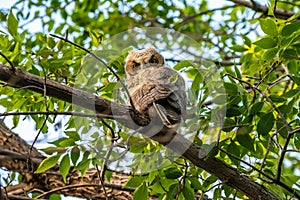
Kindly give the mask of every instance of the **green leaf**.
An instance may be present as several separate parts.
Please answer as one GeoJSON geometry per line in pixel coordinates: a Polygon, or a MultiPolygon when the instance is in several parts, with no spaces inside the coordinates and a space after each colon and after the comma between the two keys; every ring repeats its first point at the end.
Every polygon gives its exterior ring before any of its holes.
{"type": "Polygon", "coordinates": [[[278,131],[278,132],[280,135],[281,136],[284,138],[286,138],[288,134],[288,132],[285,125],[282,121],[283,120],[280,120],[276,121],[276,128],[278,131]]]}
{"type": "Polygon", "coordinates": [[[237,52],[243,52],[248,50],[249,49],[242,46],[238,45],[234,45],[231,47],[229,48],[237,52]]]}
{"type": "Polygon", "coordinates": [[[78,163],[78,164],[75,168],[76,170],[80,170],[83,177],[85,174],[87,169],[89,168],[91,161],[90,159],[83,159],[82,161],[78,163]]]}
{"type": "Polygon", "coordinates": [[[252,142],[254,142],[252,138],[251,138],[249,134],[245,134],[243,135],[240,134],[236,136],[236,138],[239,143],[240,144],[249,150],[254,152],[255,151],[254,148],[254,143],[252,142]]]}
{"type": "Polygon", "coordinates": [[[165,170],[164,170],[166,177],[170,179],[176,179],[180,177],[181,175],[182,177],[182,172],[176,167],[171,167],[173,168],[169,168],[165,170]]]}
{"type": "Polygon", "coordinates": [[[300,21],[295,21],[297,22],[294,22],[290,24],[284,26],[282,30],[282,35],[284,36],[288,36],[297,31],[300,29],[300,21]]]}
{"type": "Polygon", "coordinates": [[[275,94],[273,94],[268,97],[274,102],[285,102],[287,99],[282,96],[279,96],[275,94]]]}
{"type": "Polygon", "coordinates": [[[225,82],[224,85],[226,93],[232,95],[236,95],[238,91],[238,89],[237,85],[233,83],[229,83],[225,82]]]}
{"type": "Polygon", "coordinates": [[[242,126],[238,128],[236,132],[237,135],[242,135],[249,134],[252,129],[251,127],[247,126],[242,126]]]}
{"type": "Polygon", "coordinates": [[[150,184],[155,180],[158,175],[159,177],[159,175],[158,171],[151,171],[148,176],[148,183],[150,184]]]}
{"type": "Polygon", "coordinates": [[[59,194],[51,194],[49,200],[61,200],[61,195],[59,194]]]}
{"type": "Polygon", "coordinates": [[[268,50],[264,52],[263,57],[264,60],[274,60],[275,57],[278,51],[278,48],[271,48],[273,49],[268,49],[268,50]]]}
{"type": "Polygon", "coordinates": [[[7,24],[9,33],[14,37],[18,35],[17,28],[18,30],[18,22],[14,15],[13,14],[11,9],[10,12],[8,16],[7,24]]]}
{"type": "MultiPolygon", "coordinates": [[[[291,72],[289,73],[296,74],[297,74],[300,68],[299,64],[298,63],[295,59],[291,60],[290,60],[287,66],[289,71],[291,72]]],[[[300,50],[300,44],[298,48],[295,49],[300,50]]],[[[300,52],[298,52],[299,53],[300,55],[300,52]]]]}
{"type": "Polygon", "coordinates": [[[75,167],[76,165],[76,164],[80,155],[80,151],[78,147],[76,146],[72,148],[71,153],[71,157],[72,163],[75,167]]]}
{"type": "Polygon", "coordinates": [[[241,113],[238,107],[229,107],[228,109],[227,107],[226,116],[226,117],[230,117],[237,116],[241,115],[241,113]]]}
{"type": "Polygon", "coordinates": [[[194,176],[190,176],[192,177],[188,177],[188,179],[191,183],[191,187],[196,190],[203,190],[203,188],[198,178],[194,176]]]}
{"type": "Polygon", "coordinates": [[[292,76],[293,81],[299,86],[300,86],[300,76],[293,75],[295,76],[292,76]]]}
{"type": "Polygon", "coordinates": [[[247,36],[243,35],[242,38],[243,36],[244,42],[248,47],[251,47],[252,43],[251,41],[247,36]]]}
{"type": "Polygon", "coordinates": [[[58,146],[63,147],[68,147],[76,145],[75,144],[75,142],[73,138],[67,138],[65,139],[61,141],[60,141],[58,146]]]}
{"type": "Polygon", "coordinates": [[[258,113],[259,113],[262,108],[264,104],[264,102],[256,102],[258,103],[254,103],[251,108],[250,110],[250,114],[254,115],[258,113]]]}
{"type": "Polygon", "coordinates": [[[293,141],[295,146],[299,151],[300,149],[300,134],[295,134],[293,141]]]}
{"type": "Polygon", "coordinates": [[[237,146],[233,140],[227,147],[228,148],[226,148],[228,152],[239,157],[240,156],[240,152],[238,144],[237,146]]]}
{"type": "Polygon", "coordinates": [[[261,19],[260,22],[261,30],[262,28],[263,32],[269,35],[273,36],[277,36],[278,34],[277,27],[273,19],[261,19]]]}
{"type": "Polygon", "coordinates": [[[262,116],[261,117],[257,125],[257,131],[259,135],[265,135],[269,133],[272,129],[274,125],[274,116],[272,112],[270,112],[262,116]]]}
{"type": "Polygon", "coordinates": [[[133,197],[134,195],[134,200],[147,200],[148,198],[148,187],[147,187],[145,182],[142,182],[144,183],[140,185],[135,191],[133,197]]]}
{"type": "Polygon", "coordinates": [[[36,173],[40,173],[45,171],[51,168],[57,164],[59,157],[60,159],[61,154],[56,154],[58,155],[51,156],[43,160],[40,164],[38,168],[35,172],[36,173]]]}
{"type": "Polygon", "coordinates": [[[164,189],[159,181],[157,181],[152,185],[150,187],[151,191],[152,189],[151,195],[156,194],[164,194],[165,192],[165,187],[164,189]]]}
{"type": "Polygon", "coordinates": [[[68,136],[76,141],[80,140],[81,139],[78,133],[78,131],[65,131],[64,133],[68,136]]]}
{"type": "Polygon", "coordinates": [[[197,96],[199,92],[200,86],[203,81],[203,76],[198,72],[196,76],[195,75],[194,79],[192,83],[192,86],[191,86],[196,95],[197,96]]]}
{"type": "Polygon", "coordinates": [[[134,188],[139,186],[140,185],[146,180],[147,176],[131,176],[128,180],[124,187],[134,187],[134,188]]]}
{"type": "Polygon", "coordinates": [[[25,103],[28,99],[26,98],[20,98],[22,99],[18,99],[18,101],[14,103],[13,107],[11,108],[12,110],[16,109],[20,109],[25,103]]]}
{"type": "Polygon", "coordinates": [[[168,190],[171,186],[172,185],[179,183],[177,181],[177,179],[170,179],[162,177],[161,176],[160,182],[162,183],[160,183],[165,190],[168,190]]]}
{"type": "Polygon", "coordinates": [[[109,82],[109,83],[100,89],[99,91],[104,92],[109,92],[113,91],[116,86],[117,83],[115,82],[109,82]]]}
{"type": "Polygon", "coordinates": [[[66,152],[67,148],[63,147],[48,147],[40,150],[42,150],[42,151],[49,155],[50,155],[56,152],[62,153],[66,152]]]}
{"type": "Polygon", "coordinates": [[[66,178],[69,172],[70,166],[70,161],[69,154],[66,154],[62,159],[60,163],[59,170],[62,176],[65,183],[66,183],[66,178]]]}
{"type": "Polygon", "coordinates": [[[183,194],[186,200],[187,198],[188,200],[191,199],[191,200],[196,198],[194,196],[194,191],[192,187],[191,189],[191,185],[189,180],[187,179],[186,179],[185,183],[184,187],[185,186],[182,191],[183,194]]]}
{"type": "Polygon", "coordinates": [[[241,73],[237,66],[235,64],[234,68],[236,73],[236,76],[240,79],[242,79],[241,73]]]}
{"type": "Polygon", "coordinates": [[[273,48],[277,46],[277,44],[275,40],[271,38],[263,38],[253,43],[263,49],[269,49],[273,48]]]}
{"type": "Polygon", "coordinates": [[[192,66],[192,67],[196,65],[191,61],[189,60],[184,60],[176,64],[173,68],[173,69],[178,70],[183,69],[181,68],[186,68],[192,66]]]}
{"type": "Polygon", "coordinates": [[[289,98],[293,97],[299,94],[300,92],[300,88],[296,88],[298,89],[294,89],[290,90],[282,95],[282,97],[289,98]]]}
{"type": "Polygon", "coordinates": [[[298,54],[296,50],[291,48],[287,48],[289,49],[286,49],[282,52],[281,57],[285,58],[286,59],[296,59],[298,58],[298,54]]]}
{"type": "Polygon", "coordinates": [[[202,186],[206,189],[209,187],[218,180],[215,176],[210,176],[207,178],[206,179],[203,183],[202,186]]]}
{"type": "Polygon", "coordinates": [[[12,128],[18,127],[17,126],[19,122],[20,116],[21,115],[16,115],[14,116],[13,117],[13,127],[12,128]]]}
{"type": "Polygon", "coordinates": [[[228,132],[232,130],[234,128],[235,128],[236,123],[233,119],[227,118],[225,118],[225,123],[224,121],[223,129],[221,129],[225,132],[228,132]]]}

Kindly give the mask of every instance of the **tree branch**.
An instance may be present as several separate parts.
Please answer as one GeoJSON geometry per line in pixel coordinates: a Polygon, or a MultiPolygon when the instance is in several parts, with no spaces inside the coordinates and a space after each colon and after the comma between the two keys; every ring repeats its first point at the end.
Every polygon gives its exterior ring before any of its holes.
{"type": "MultiPolygon", "coordinates": [[[[267,6],[262,6],[258,4],[253,4],[252,1],[240,0],[227,0],[237,4],[235,5],[240,5],[245,6],[252,9],[252,10],[266,14],[268,13],[269,7],[267,6]]],[[[296,14],[294,12],[287,10],[279,9],[275,8],[277,9],[274,9],[274,14],[276,18],[285,19],[287,19],[291,17],[296,14]]],[[[298,21],[300,18],[300,17],[297,17],[298,21]]]]}
{"type": "MultiPolygon", "coordinates": [[[[33,174],[37,167],[45,157],[34,148],[33,147],[30,160],[31,162],[31,167],[27,161],[27,157],[30,147],[27,143],[16,134],[12,132],[6,127],[2,121],[0,121],[0,167],[4,167],[9,170],[19,172],[23,177],[23,182],[17,185],[9,185],[5,187],[9,199],[18,199],[17,197],[21,195],[26,199],[25,194],[34,190],[42,192],[41,197],[55,192],[69,196],[75,196],[85,198],[92,198],[97,196],[100,198],[105,199],[103,189],[99,188],[99,179],[96,175],[96,169],[88,169],[87,172],[83,177],[79,172],[70,170],[70,172],[67,178],[67,185],[63,180],[59,172],[58,166],[55,167],[43,173],[33,174]]],[[[117,199],[124,196],[131,200],[132,197],[133,188],[122,188],[130,175],[119,172],[113,172],[110,182],[105,182],[104,187],[109,188],[108,192],[108,196],[117,199]]],[[[5,199],[5,194],[0,194],[1,199],[5,199]]]]}
{"type": "MultiPolygon", "coordinates": [[[[280,199],[263,186],[255,182],[232,167],[215,158],[203,158],[203,149],[189,141],[179,134],[173,131],[173,135],[172,142],[166,145],[169,148],[177,152],[182,153],[185,158],[189,160],[195,165],[203,169],[217,177],[225,184],[248,196],[251,199],[264,199],[268,200],[273,199],[280,199]]],[[[97,112],[110,115],[113,114],[119,116],[123,116],[128,120],[118,119],[114,119],[129,128],[136,130],[139,128],[139,132],[145,134],[145,130],[141,130],[139,125],[134,122],[142,123],[140,122],[146,119],[137,113],[136,113],[129,107],[117,104],[80,90],[71,88],[65,85],[60,84],[50,80],[47,80],[46,86],[47,90],[47,95],[92,110],[96,110],[97,112]],[[130,112],[130,116],[125,114],[130,112]],[[112,111],[113,107],[116,112],[112,111]]],[[[19,88],[25,87],[33,91],[43,94],[43,88],[44,78],[29,74],[19,69],[14,72],[8,67],[0,64],[0,79],[12,87],[19,88]]],[[[158,140],[155,136],[151,139],[158,140]]]]}

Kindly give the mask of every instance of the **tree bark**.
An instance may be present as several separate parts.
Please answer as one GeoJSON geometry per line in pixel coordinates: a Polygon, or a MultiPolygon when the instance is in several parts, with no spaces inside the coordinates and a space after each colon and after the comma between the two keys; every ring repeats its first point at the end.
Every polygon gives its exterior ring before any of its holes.
{"type": "Polygon", "coordinates": [[[58,166],[39,174],[34,173],[38,166],[45,157],[34,148],[33,147],[29,160],[28,157],[30,146],[16,134],[9,130],[1,120],[0,123],[0,167],[4,167],[11,171],[19,172],[23,177],[22,183],[4,188],[6,192],[2,192],[2,196],[0,199],[19,199],[23,196],[24,197],[28,192],[35,191],[41,192],[43,194],[42,199],[47,199],[53,192],[69,196],[73,196],[91,199],[106,199],[106,197],[117,199],[133,199],[132,196],[134,189],[130,188],[123,188],[124,185],[129,177],[129,175],[121,172],[114,172],[109,182],[104,182],[106,195],[102,187],[95,169],[89,169],[83,177],[78,171],[70,171],[67,177],[67,181],[65,184],[59,172],[58,166]]]}
{"type": "MultiPolygon", "coordinates": [[[[166,146],[177,152],[182,153],[185,158],[189,160],[195,165],[205,170],[211,174],[217,177],[225,184],[248,196],[251,199],[263,199],[267,200],[276,199],[280,199],[263,186],[257,183],[232,167],[215,158],[203,158],[203,150],[180,135],[175,133],[171,143],[166,146]]],[[[93,110],[95,109],[98,113],[107,114],[114,114],[115,119],[127,128],[136,129],[140,126],[133,122],[140,122],[146,119],[145,118],[132,110],[130,107],[119,105],[110,101],[103,99],[89,93],[60,84],[50,80],[46,80],[46,94],[49,96],[93,110]],[[132,119],[125,113],[130,113],[132,119]],[[117,112],[112,112],[112,108],[117,112]]],[[[11,70],[13,69],[0,64],[0,80],[6,82],[9,86],[17,88],[24,88],[43,94],[43,90],[45,82],[44,78],[29,74],[19,69],[11,70]]]]}

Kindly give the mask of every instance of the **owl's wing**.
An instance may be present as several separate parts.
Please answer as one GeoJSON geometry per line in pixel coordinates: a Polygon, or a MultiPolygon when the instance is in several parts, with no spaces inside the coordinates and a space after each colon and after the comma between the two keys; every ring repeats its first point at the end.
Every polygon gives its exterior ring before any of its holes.
{"type": "Polygon", "coordinates": [[[184,117],[185,119],[185,98],[179,94],[183,91],[176,90],[172,90],[169,95],[164,98],[158,100],[152,103],[155,105],[157,112],[159,115],[161,119],[167,127],[172,128],[174,124],[178,124],[184,117]]]}
{"type": "Polygon", "coordinates": [[[153,105],[153,106],[160,118],[166,126],[170,128],[174,128],[174,124],[176,126],[185,116],[186,99],[184,90],[180,90],[180,88],[173,86],[175,85],[165,84],[153,84],[150,90],[142,97],[141,102],[146,103],[148,108],[153,105]]]}
{"type": "Polygon", "coordinates": [[[175,71],[170,68],[166,67],[160,67],[158,68],[148,68],[140,71],[139,75],[133,78],[132,81],[136,83],[134,88],[128,88],[132,91],[131,96],[137,110],[142,113],[148,112],[149,108],[153,106],[160,118],[164,123],[168,127],[178,123],[184,118],[185,112],[186,103],[185,84],[183,78],[175,71]]]}

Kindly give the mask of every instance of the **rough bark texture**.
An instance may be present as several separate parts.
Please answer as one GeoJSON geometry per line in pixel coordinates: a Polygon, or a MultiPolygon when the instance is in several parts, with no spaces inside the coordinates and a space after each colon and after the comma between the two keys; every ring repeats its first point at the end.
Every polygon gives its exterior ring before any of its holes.
{"type": "MultiPolygon", "coordinates": [[[[203,150],[178,134],[172,133],[176,136],[172,139],[172,143],[168,144],[167,147],[172,149],[177,152],[182,153],[185,158],[189,160],[194,164],[219,178],[223,183],[246,195],[251,199],[264,199],[268,200],[275,199],[279,199],[264,187],[265,186],[260,185],[230,166],[215,158],[207,158],[203,159],[203,150]]],[[[89,93],[74,89],[47,79],[46,83],[47,95],[93,110],[95,108],[97,112],[107,114],[112,114],[112,107],[115,107],[119,112],[113,114],[124,118],[114,118],[128,128],[136,129],[138,126],[126,115],[129,111],[135,122],[139,122],[145,120],[141,116],[136,114],[128,107],[116,104],[104,99],[95,96],[89,93]]],[[[40,77],[26,73],[17,68],[15,71],[8,67],[0,64],[0,80],[4,81],[10,86],[19,88],[23,87],[43,94],[44,83],[44,79],[40,77]],[[29,86],[36,86],[34,87],[27,87],[29,86]]],[[[45,173],[45,177],[49,176],[49,172],[45,173]]],[[[49,178],[44,178],[45,180],[49,180],[49,178]]],[[[75,176],[71,174],[70,177],[75,176]]]]}
{"type": "MultiPolygon", "coordinates": [[[[27,160],[30,147],[27,143],[16,134],[7,129],[3,122],[0,120],[0,167],[4,167],[11,171],[19,172],[23,177],[22,183],[12,186],[8,186],[6,189],[7,195],[3,191],[1,199],[5,199],[8,195],[8,199],[20,199],[20,196],[26,196],[26,193],[33,191],[46,192],[55,190],[59,193],[68,196],[74,196],[91,199],[105,199],[106,196],[100,183],[96,169],[89,169],[84,177],[77,171],[71,172],[68,176],[65,184],[59,172],[58,166],[51,169],[43,173],[37,174],[34,173],[37,167],[44,158],[34,147],[32,150],[29,162],[28,158],[27,160]]],[[[111,199],[132,199],[132,195],[133,189],[129,188],[122,188],[129,176],[128,174],[118,172],[114,172],[109,182],[105,182],[107,196],[111,199]]],[[[40,198],[46,199],[50,197],[46,195],[40,198]]]]}

